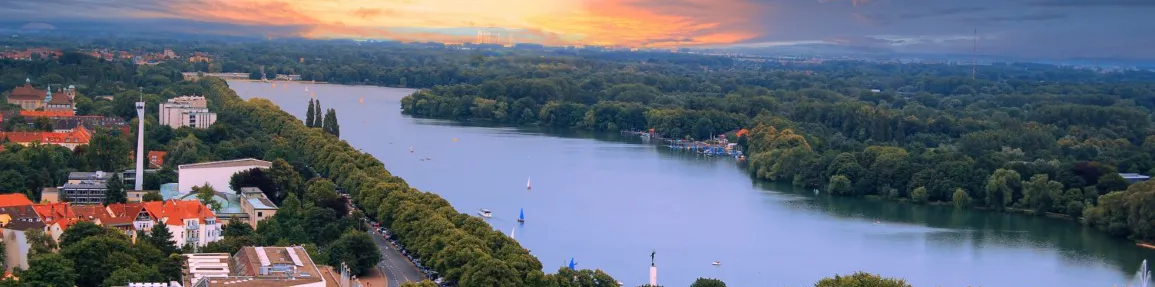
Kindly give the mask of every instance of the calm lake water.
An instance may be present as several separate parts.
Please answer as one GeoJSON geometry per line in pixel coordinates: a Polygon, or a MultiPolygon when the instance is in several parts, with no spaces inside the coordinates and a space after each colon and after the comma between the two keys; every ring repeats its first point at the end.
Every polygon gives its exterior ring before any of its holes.
{"type": "Polygon", "coordinates": [[[832,198],[789,187],[755,184],[733,160],[685,155],[614,134],[559,133],[530,129],[466,126],[441,120],[417,119],[401,115],[399,100],[413,90],[357,86],[252,83],[229,82],[242,98],[262,97],[270,99],[289,112],[303,118],[311,93],[321,100],[323,109],[336,108],[343,139],[383,161],[387,169],[420,189],[441,194],[460,212],[475,214],[480,207],[493,210],[492,226],[507,233],[517,227],[516,238],[544,263],[546,272],[554,272],[573,257],[579,268],[601,268],[630,287],[647,283],[650,251],[655,250],[660,285],[687,286],[698,277],[720,278],[732,286],[810,286],[820,278],[862,270],[906,279],[915,286],[1058,287],[1122,286],[1132,278],[1142,260],[1155,257],[1155,252],[1067,221],[1026,216],[911,205],[862,199],[832,198]],[[515,218],[523,207],[528,221],[519,227],[515,218]],[[528,177],[533,179],[532,192],[525,189],[528,177]]]}

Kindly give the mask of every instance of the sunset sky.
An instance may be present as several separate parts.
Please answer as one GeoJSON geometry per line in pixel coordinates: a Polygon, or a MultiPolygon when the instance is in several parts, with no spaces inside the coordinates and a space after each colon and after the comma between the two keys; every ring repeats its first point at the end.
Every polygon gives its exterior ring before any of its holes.
{"type": "Polygon", "coordinates": [[[19,0],[0,8],[0,18],[51,23],[64,19],[92,21],[127,21],[137,19],[185,20],[192,25],[199,23],[229,24],[248,29],[266,28],[271,36],[301,36],[313,38],[365,38],[410,41],[475,42],[477,31],[488,31],[500,37],[501,41],[529,42],[553,45],[577,44],[639,47],[760,46],[811,43],[884,48],[900,51],[956,53],[970,51],[974,29],[979,31],[981,49],[987,54],[1021,55],[1155,58],[1155,16],[1155,0],[764,0],[326,0],[19,0]]]}

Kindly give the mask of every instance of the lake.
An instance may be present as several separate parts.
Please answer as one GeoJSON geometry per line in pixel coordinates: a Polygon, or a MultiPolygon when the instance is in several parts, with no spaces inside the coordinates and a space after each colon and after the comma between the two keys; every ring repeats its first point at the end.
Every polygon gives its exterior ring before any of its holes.
{"type": "Polygon", "coordinates": [[[647,283],[651,251],[655,251],[661,286],[687,286],[698,277],[718,278],[733,286],[810,286],[823,277],[862,271],[903,278],[915,286],[963,287],[967,286],[1060,287],[1121,286],[1129,282],[1142,260],[1153,257],[1155,252],[1068,221],[1022,215],[958,210],[945,206],[922,206],[855,198],[833,198],[785,186],[754,183],[733,159],[701,157],[679,153],[614,134],[555,132],[532,128],[470,126],[447,121],[411,118],[400,114],[400,99],[414,90],[363,86],[269,83],[229,82],[242,98],[264,97],[302,119],[311,94],[315,94],[325,109],[336,108],[343,140],[381,160],[387,169],[419,189],[440,194],[460,212],[475,214],[480,207],[493,210],[492,226],[509,234],[515,227],[517,240],[539,258],[550,274],[574,258],[579,268],[602,269],[630,287],[647,283]],[[524,207],[527,222],[519,227],[515,219],[524,207]],[[525,187],[530,177],[534,185],[530,192],[525,187]]]}

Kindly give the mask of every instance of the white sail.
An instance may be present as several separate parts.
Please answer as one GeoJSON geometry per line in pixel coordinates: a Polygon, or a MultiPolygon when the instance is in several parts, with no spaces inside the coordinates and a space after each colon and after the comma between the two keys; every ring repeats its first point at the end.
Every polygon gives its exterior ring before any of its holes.
{"type": "Polygon", "coordinates": [[[532,179],[527,179],[527,190],[530,189],[532,189],[531,180],[532,179]]]}
{"type": "Polygon", "coordinates": [[[410,153],[414,152],[414,150],[413,146],[410,146],[409,151],[410,152],[412,152],[410,153]]]}
{"type": "Polygon", "coordinates": [[[510,235],[511,239],[516,239],[515,236],[515,234],[516,228],[515,228],[511,230],[511,234],[510,235]]]}

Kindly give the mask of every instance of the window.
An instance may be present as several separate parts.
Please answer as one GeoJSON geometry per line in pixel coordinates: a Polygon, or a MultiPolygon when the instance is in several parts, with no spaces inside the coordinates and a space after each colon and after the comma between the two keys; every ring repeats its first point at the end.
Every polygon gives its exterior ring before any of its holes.
{"type": "Polygon", "coordinates": [[[263,217],[263,212],[258,211],[257,213],[257,217],[259,218],[263,217]]]}

